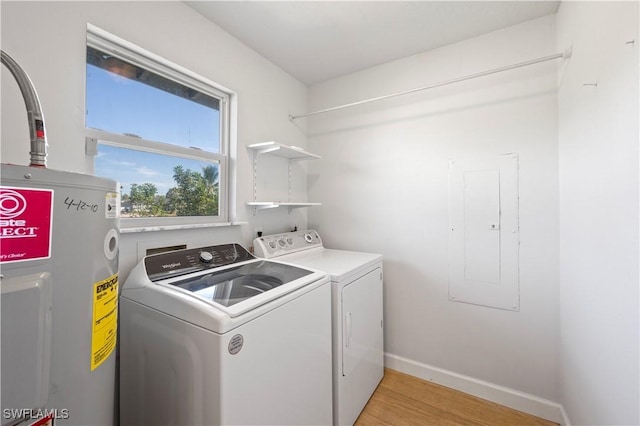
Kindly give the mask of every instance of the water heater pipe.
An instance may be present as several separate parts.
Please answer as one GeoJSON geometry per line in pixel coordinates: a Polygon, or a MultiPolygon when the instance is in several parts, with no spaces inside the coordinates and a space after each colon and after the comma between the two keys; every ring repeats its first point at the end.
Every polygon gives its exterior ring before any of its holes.
{"type": "Polygon", "coordinates": [[[24,70],[7,54],[0,49],[0,55],[1,63],[7,67],[15,79],[20,89],[26,105],[31,140],[30,147],[30,166],[39,167],[46,167],[47,147],[44,118],[38,96],[32,82],[24,70]]]}

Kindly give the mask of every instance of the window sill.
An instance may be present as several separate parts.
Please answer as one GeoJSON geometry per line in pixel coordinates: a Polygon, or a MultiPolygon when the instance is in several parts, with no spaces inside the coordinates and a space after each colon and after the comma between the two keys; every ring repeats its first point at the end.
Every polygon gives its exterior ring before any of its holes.
{"type": "Polygon", "coordinates": [[[246,224],[249,222],[220,222],[216,223],[185,224],[167,225],[148,226],[134,227],[126,227],[120,229],[120,234],[136,233],[149,232],[162,231],[183,230],[190,229],[209,228],[218,227],[237,226],[246,224]]]}

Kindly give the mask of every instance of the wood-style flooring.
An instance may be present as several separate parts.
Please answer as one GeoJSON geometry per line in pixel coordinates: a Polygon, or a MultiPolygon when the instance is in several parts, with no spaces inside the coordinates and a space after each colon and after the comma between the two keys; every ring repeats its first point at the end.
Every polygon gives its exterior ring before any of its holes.
{"type": "Polygon", "coordinates": [[[464,393],[392,370],[385,368],[385,376],[355,423],[356,426],[379,426],[388,425],[392,426],[415,425],[450,425],[471,426],[475,425],[492,426],[515,426],[536,425],[553,426],[558,424],[520,412],[464,393]]]}

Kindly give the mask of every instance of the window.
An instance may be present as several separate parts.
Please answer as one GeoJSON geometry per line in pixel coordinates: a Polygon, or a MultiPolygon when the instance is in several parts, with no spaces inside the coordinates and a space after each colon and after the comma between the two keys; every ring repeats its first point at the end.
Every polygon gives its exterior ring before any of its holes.
{"type": "Polygon", "coordinates": [[[142,49],[89,25],[87,45],[86,80],[86,107],[87,153],[94,156],[94,174],[116,180],[120,183],[122,227],[143,227],[163,225],[182,225],[227,222],[229,130],[229,94],[205,79],[142,49]]]}

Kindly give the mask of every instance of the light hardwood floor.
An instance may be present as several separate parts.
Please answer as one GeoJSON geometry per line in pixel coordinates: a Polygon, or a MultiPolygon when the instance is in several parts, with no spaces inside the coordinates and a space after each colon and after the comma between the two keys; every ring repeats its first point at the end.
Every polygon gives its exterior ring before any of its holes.
{"type": "Polygon", "coordinates": [[[385,376],[355,423],[356,426],[383,425],[403,426],[408,425],[450,425],[471,426],[476,425],[493,426],[558,425],[552,422],[533,416],[457,391],[389,369],[385,369],[385,376]]]}

